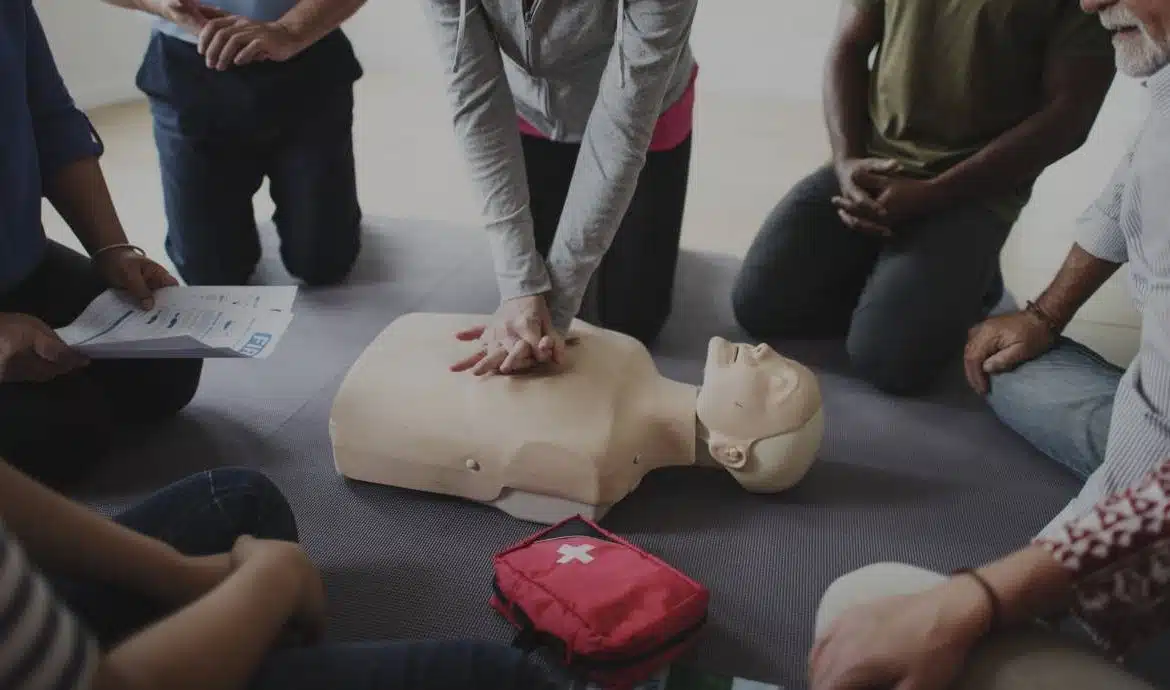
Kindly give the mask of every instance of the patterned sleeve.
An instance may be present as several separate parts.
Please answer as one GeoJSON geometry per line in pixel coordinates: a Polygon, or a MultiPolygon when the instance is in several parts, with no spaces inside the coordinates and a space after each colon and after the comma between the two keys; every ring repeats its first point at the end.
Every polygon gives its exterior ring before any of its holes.
{"type": "Polygon", "coordinates": [[[19,544],[11,538],[0,523],[0,688],[8,690],[83,690],[90,687],[98,659],[98,648],[94,639],[56,597],[44,577],[31,566],[19,544]]]}
{"type": "Polygon", "coordinates": [[[1136,644],[1158,634],[1170,624],[1170,524],[1170,464],[1168,460],[1134,487],[1109,497],[1081,516],[1070,521],[1054,533],[1036,539],[1035,544],[1046,548],[1061,565],[1074,575],[1073,613],[1108,652],[1121,656],[1136,644]]]}

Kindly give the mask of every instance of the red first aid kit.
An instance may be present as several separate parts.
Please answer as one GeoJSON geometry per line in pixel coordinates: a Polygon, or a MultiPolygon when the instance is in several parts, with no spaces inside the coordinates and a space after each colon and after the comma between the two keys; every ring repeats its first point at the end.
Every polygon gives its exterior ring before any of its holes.
{"type": "Polygon", "coordinates": [[[515,645],[529,651],[544,647],[558,655],[563,666],[586,679],[613,690],[625,690],[647,680],[692,646],[707,619],[709,592],[705,587],[664,562],[603,529],[590,520],[579,516],[567,519],[494,556],[495,579],[491,605],[520,630],[515,645]]]}

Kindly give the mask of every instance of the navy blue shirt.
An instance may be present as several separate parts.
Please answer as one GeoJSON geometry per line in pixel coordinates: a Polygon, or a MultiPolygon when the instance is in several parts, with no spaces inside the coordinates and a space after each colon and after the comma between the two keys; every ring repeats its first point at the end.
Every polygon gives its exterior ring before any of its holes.
{"type": "Polygon", "coordinates": [[[30,0],[0,0],[0,292],[10,289],[30,274],[39,262],[47,242],[41,220],[43,182],[67,164],[101,154],[102,146],[88,119],[76,106],[65,86],[51,53],[42,27],[30,0]]]}

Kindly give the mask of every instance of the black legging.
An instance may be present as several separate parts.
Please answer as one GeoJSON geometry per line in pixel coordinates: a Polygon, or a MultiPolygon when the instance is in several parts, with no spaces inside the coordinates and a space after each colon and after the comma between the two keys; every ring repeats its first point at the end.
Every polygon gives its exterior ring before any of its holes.
{"type": "MultiPolygon", "coordinates": [[[[690,136],[673,149],[648,153],[629,207],[611,245],[590,283],[580,317],[596,325],[628,334],[649,345],[657,338],[671,311],[672,297],[687,190],[692,143],[690,136]]],[[[546,258],[553,241],[568,193],[580,146],[524,135],[522,139],[538,251],[546,258]]]]}
{"type": "MultiPolygon", "coordinates": [[[[80,370],[44,383],[0,383],[0,457],[42,481],[58,485],[80,477],[121,435],[171,416],[187,405],[194,395],[201,376],[202,360],[95,360],[80,370]]],[[[70,324],[106,287],[93,269],[89,259],[61,245],[51,242],[43,259],[33,273],[15,288],[0,294],[0,312],[30,314],[57,328],[70,324]]]]}

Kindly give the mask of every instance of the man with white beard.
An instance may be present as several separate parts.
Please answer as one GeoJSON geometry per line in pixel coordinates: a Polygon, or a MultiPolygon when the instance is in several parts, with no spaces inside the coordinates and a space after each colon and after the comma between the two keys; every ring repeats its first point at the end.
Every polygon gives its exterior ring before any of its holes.
{"type": "Polygon", "coordinates": [[[828,589],[818,616],[816,641],[809,660],[812,690],[858,688],[1012,690],[1035,687],[1136,689],[1150,687],[1116,663],[1170,627],[1170,484],[1170,0],[1081,0],[1082,10],[1096,14],[1112,34],[1118,70],[1144,81],[1152,102],[1149,115],[1103,193],[1080,218],[1078,238],[1052,283],[1019,313],[989,319],[972,330],[966,353],[967,374],[972,386],[985,395],[1001,419],[1050,456],[1088,479],[1082,491],[1027,548],[979,568],[959,570],[949,578],[905,565],[878,564],[843,577],[828,589]],[[1060,335],[1075,313],[1122,265],[1127,263],[1130,293],[1141,315],[1141,349],[1127,370],[1115,368],[1094,352],[1060,335]],[[1078,618],[1102,649],[1100,655],[1037,621],[1078,618]]]}

